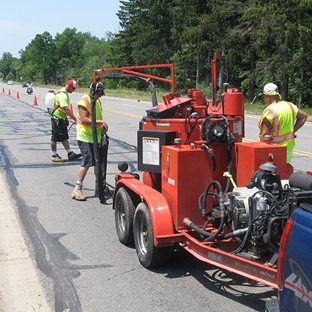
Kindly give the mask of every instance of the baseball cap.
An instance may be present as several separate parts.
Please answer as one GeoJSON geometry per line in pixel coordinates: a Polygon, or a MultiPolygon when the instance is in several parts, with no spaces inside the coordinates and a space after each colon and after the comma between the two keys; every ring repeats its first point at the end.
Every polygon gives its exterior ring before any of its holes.
{"type": "Polygon", "coordinates": [[[262,92],[259,93],[259,95],[280,95],[278,89],[277,85],[273,83],[269,83],[265,85],[262,91],[262,92]]]}
{"type": "Polygon", "coordinates": [[[76,81],[74,80],[69,80],[69,82],[68,80],[66,84],[73,87],[75,89],[79,87],[76,81]]]}

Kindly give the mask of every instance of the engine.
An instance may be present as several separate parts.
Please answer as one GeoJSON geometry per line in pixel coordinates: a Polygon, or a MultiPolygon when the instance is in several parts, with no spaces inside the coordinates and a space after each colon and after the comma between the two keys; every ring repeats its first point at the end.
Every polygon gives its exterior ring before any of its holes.
{"type": "Polygon", "coordinates": [[[264,256],[268,256],[272,258],[269,264],[274,265],[276,264],[280,241],[282,236],[285,225],[294,210],[303,202],[312,204],[312,176],[304,173],[297,172],[292,174],[289,181],[282,181],[279,175],[273,173],[277,171],[277,167],[270,163],[267,163],[260,166],[260,170],[254,172],[249,183],[244,187],[234,188],[231,192],[223,194],[221,186],[218,182],[214,181],[209,184],[204,194],[201,195],[200,203],[200,208],[202,215],[206,221],[205,225],[201,232],[205,241],[216,241],[230,238],[234,238],[240,246],[231,252],[251,260],[257,260],[264,256]],[[208,196],[213,197],[214,204],[212,209],[206,211],[206,202],[208,196]],[[206,234],[205,228],[208,224],[212,225],[213,230],[206,234]]]}

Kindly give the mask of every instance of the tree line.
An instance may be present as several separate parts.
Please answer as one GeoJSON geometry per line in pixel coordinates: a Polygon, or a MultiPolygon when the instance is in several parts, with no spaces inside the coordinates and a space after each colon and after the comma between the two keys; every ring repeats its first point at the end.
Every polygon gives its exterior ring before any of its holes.
{"type": "MultiPolygon", "coordinates": [[[[118,14],[120,29],[117,33],[106,32],[105,38],[100,38],[68,28],[53,38],[48,32],[38,34],[23,50],[19,51],[20,57],[15,59],[9,52],[3,53],[0,63],[0,71],[3,79],[16,80],[20,78],[46,84],[62,84],[68,79],[73,77],[81,86],[88,86],[92,77],[92,70],[96,68],[175,63],[175,91],[185,93],[188,88],[196,88],[207,91],[211,81],[211,60],[215,51],[221,52],[221,59],[218,65],[218,83],[221,88],[225,81],[232,87],[237,87],[244,93],[246,100],[252,101],[266,82],[276,82],[283,97],[300,105],[312,106],[312,96],[310,90],[312,75],[312,44],[309,39],[312,31],[312,0],[192,0],[121,0],[118,14]]],[[[125,81],[110,81],[104,81],[106,87],[116,88],[134,83],[125,81]]],[[[164,77],[170,75],[167,69],[159,69],[153,73],[164,77]]],[[[167,87],[159,83],[160,87],[167,87]]]]}

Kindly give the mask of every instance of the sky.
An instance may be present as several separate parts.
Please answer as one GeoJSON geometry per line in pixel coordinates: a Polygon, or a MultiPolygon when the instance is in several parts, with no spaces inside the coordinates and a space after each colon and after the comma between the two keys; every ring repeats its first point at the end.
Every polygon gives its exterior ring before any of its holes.
{"type": "Polygon", "coordinates": [[[13,57],[20,57],[18,51],[25,48],[37,34],[43,34],[46,30],[54,38],[57,33],[61,33],[67,28],[76,28],[78,32],[89,32],[94,36],[101,38],[105,38],[105,33],[108,31],[115,33],[119,32],[119,20],[116,14],[118,12],[120,4],[119,0],[109,0],[87,1],[75,0],[71,1],[65,0],[42,1],[36,0],[12,0],[5,0],[1,2],[0,27],[0,60],[4,52],[10,52],[13,57]]]}

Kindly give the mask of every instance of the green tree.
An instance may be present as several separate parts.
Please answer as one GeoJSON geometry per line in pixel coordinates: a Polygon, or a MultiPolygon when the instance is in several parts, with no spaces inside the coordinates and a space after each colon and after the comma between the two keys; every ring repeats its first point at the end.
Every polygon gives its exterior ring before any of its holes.
{"type": "Polygon", "coordinates": [[[135,19],[138,13],[139,9],[136,5],[136,0],[121,1],[120,9],[117,14],[120,21],[120,25],[121,29],[112,43],[112,47],[114,56],[114,67],[134,65],[132,57],[132,43],[135,38],[136,34],[135,25],[135,19]]]}
{"type": "Polygon", "coordinates": [[[177,89],[180,90],[186,91],[187,88],[199,86],[200,80],[206,80],[210,66],[209,65],[210,59],[207,58],[210,54],[209,43],[210,38],[209,32],[206,32],[204,20],[210,11],[207,0],[205,1],[196,0],[190,5],[189,1],[183,0],[173,0],[171,9],[172,19],[171,39],[174,44],[172,51],[172,61],[175,64],[177,80],[177,89]]]}
{"type": "Polygon", "coordinates": [[[6,79],[7,75],[11,72],[11,66],[13,62],[13,57],[11,53],[7,52],[4,52],[0,61],[0,73],[2,74],[2,78],[6,79]]]}
{"type": "Polygon", "coordinates": [[[78,62],[78,66],[76,66],[75,73],[75,78],[76,76],[80,77],[79,83],[85,85],[89,85],[92,80],[92,71],[95,69],[100,69],[106,67],[112,67],[110,62],[112,55],[110,48],[110,42],[103,39],[99,39],[95,37],[89,37],[81,51],[81,58],[78,62]]]}
{"type": "Polygon", "coordinates": [[[291,58],[289,64],[289,98],[294,99],[300,106],[307,105],[312,106],[312,96],[310,91],[312,80],[312,50],[310,37],[312,32],[312,2],[308,0],[303,0],[299,1],[292,1],[290,5],[297,10],[291,14],[291,29],[293,35],[290,40],[292,48],[290,52],[291,58]]]}
{"type": "MultiPolygon", "coordinates": [[[[55,48],[56,48],[54,52],[58,60],[57,65],[57,70],[56,79],[58,84],[62,84],[68,79],[73,77],[73,71],[77,65],[77,62],[81,60],[81,55],[85,42],[85,36],[82,32],[77,32],[76,28],[71,29],[67,27],[62,33],[55,36],[55,48]]],[[[78,78],[74,79],[79,82],[78,78]]]]}
{"type": "Polygon", "coordinates": [[[55,45],[54,40],[48,32],[45,32],[41,35],[37,34],[36,36],[26,48],[22,54],[22,58],[25,62],[25,73],[31,80],[42,81],[46,84],[52,81],[52,79],[55,75],[56,66],[55,45]]]}
{"type": "MultiPolygon", "coordinates": [[[[166,63],[175,63],[176,90],[184,92],[190,87],[205,88],[210,84],[210,64],[213,52],[218,51],[223,56],[218,64],[219,86],[222,87],[223,81],[229,82],[231,87],[239,87],[250,102],[266,82],[272,81],[278,84],[283,97],[301,105],[312,105],[312,97],[310,90],[312,79],[312,49],[310,41],[312,26],[312,0],[282,0],[271,1],[249,0],[195,0],[191,2],[184,0],[121,0],[118,14],[121,29],[117,34],[107,33],[105,38],[97,38],[88,33],[78,32],[76,28],[67,28],[53,39],[48,32],[38,36],[20,52],[20,59],[15,59],[8,53],[4,53],[0,61],[0,70],[4,79],[9,73],[18,79],[21,75],[25,80],[33,80],[63,84],[68,78],[74,78],[83,86],[89,86],[92,70],[96,68],[166,63]]],[[[118,82],[111,80],[105,84],[114,87],[122,85],[141,87],[135,82],[118,82]]],[[[171,74],[165,69],[159,70],[148,73],[164,76],[171,74]]],[[[163,84],[157,82],[158,87],[163,84]]]]}
{"type": "MultiPolygon", "coordinates": [[[[121,31],[117,34],[112,46],[113,52],[116,56],[113,62],[118,66],[141,65],[146,65],[164,63],[169,63],[172,55],[172,49],[173,43],[170,36],[171,23],[172,19],[170,13],[171,1],[160,0],[156,1],[146,0],[135,1],[131,0],[129,1],[121,1],[121,7],[117,14],[120,20],[121,31]]],[[[158,70],[158,75],[165,76],[171,73],[164,69],[164,71],[158,70]]],[[[153,74],[154,72],[150,70],[149,73],[153,74]]]]}

